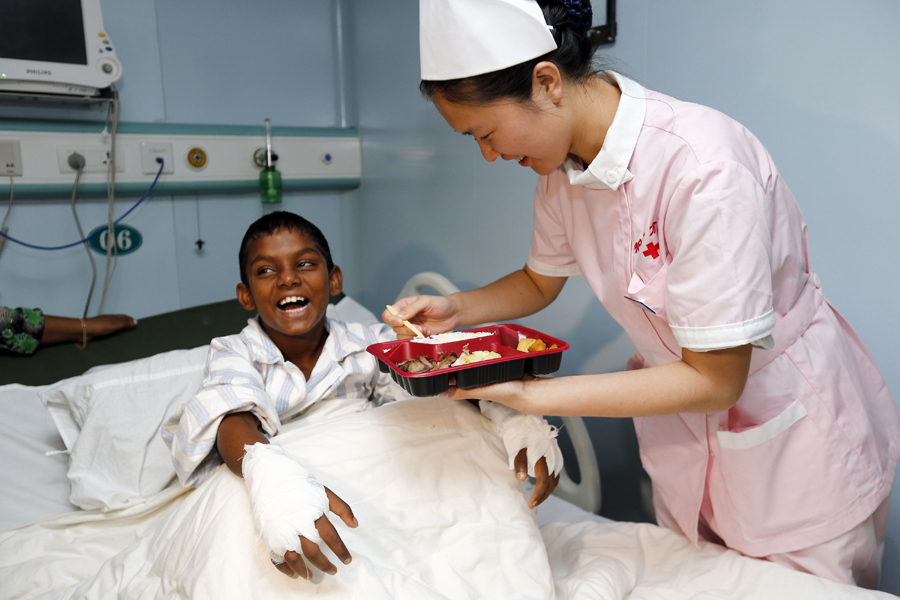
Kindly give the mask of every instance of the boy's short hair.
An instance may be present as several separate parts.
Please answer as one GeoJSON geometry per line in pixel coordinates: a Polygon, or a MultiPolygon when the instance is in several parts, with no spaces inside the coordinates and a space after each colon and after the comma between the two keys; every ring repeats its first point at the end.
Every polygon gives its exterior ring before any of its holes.
{"type": "Polygon", "coordinates": [[[239,263],[241,282],[249,287],[249,280],[246,272],[248,256],[248,250],[250,243],[265,235],[273,235],[277,230],[297,231],[310,237],[318,250],[325,259],[328,272],[331,273],[334,265],[327,240],[319,228],[308,220],[294,213],[283,211],[275,211],[265,215],[250,225],[242,240],[239,253],[239,263]]]}

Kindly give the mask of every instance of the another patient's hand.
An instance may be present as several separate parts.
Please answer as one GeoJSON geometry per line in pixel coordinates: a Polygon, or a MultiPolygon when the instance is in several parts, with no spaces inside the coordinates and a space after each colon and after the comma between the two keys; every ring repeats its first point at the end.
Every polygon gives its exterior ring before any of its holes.
{"type": "Polygon", "coordinates": [[[105,314],[85,319],[86,330],[89,339],[106,336],[122,330],[131,328],[137,326],[137,321],[133,318],[127,315],[120,314],[112,315],[105,314]]]}
{"type": "MultiPolygon", "coordinates": [[[[293,551],[286,552],[284,556],[285,561],[275,565],[278,570],[293,578],[298,576],[308,580],[312,578],[313,573],[306,564],[303,557],[319,570],[330,575],[335,575],[338,571],[319,546],[319,545],[300,535],[302,555],[293,551]]],[[[349,552],[334,526],[329,520],[325,514],[315,521],[316,528],[323,541],[344,564],[349,564],[352,558],[349,552]]],[[[325,486],[325,491],[328,497],[330,511],[339,517],[349,527],[354,528],[358,526],[358,522],[354,516],[349,505],[325,486]]]]}
{"type": "MultiPolygon", "coordinates": [[[[541,457],[535,464],[534,468],[536,483],[533,493],[529,501],[529,508],[534,509],[548,498],[556,488],[559,482],[559,474],[551,475],[548,468],[546,457],[541,457]]],[[[519,451],[514,460],[514,468],[518,481],[525,481],[528,475],[528,466],[527,449],[524,448],[519,451]]]]}

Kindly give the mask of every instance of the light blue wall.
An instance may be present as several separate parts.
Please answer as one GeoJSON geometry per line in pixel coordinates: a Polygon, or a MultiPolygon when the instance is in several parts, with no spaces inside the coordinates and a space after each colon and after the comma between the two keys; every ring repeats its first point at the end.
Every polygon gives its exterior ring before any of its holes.
{"type": "MultiPolygon", "coordinates": [[[[123,78],[116,84],[121,94],[122,121],[203,124],[261,124],[267,116],[280,126],[340,126],[334,58],[333,3],[329,0],[198,1],[185,3],[172,0],[108,0],[103,3],[105,25],[123,65],[123,78]]],[[[235,258],[243,231],[265,211],[257,195],[190,195],[184,196],[155,195],[124,221],[144,234],[144,244],[137,252],[118,258],[103,312],[121,312],[140,317],[233,297],[238,276],[235,258]],[[206,242],[201,253],[195,245],[199,213],[201,238],[206,242]]],[[[52,314],[80,316],[92,281],[90,262],[82,246],[59,252],[41,252],[6,243],[0,255],[0,302],[9,305],[39,306],[52,314]]],[[[348,271],[348,289],[353,290],[356,245],[347,224],[355,221],[356,192],[287,192],[280,208],[301,213],[321,227],[332,244],[336,260],[348,271]]],[[[78,240],[68,197],[53,201],[17,200],[7,222],[12,236],[45,246],[78,240]]],[[[51,119],[96,120],[100,132],[106,110],[4,103],[0,105],[0,117],[51,119]]],[[[78,212],[86,232],[106,222],[106,200],[79,199],[78,212]]],[[[89,314],[98,310],[106,258],[95,254],[100,271],[89,314]]],[[[122,215],[138,198],[118,195],[115,215],[122,215]]]]}
{"type": "MultiPolygon", "coordinates": [[[[618,3],[619,40],[606,52],[623,72],[647,86],[679,98],[710,105],[743,122],[766,144],[799,202],[809,225],[813,267],[820,274],[827,296],[853,324],[884,373],[895,396],[900,398],[900,343],[900,313],[892,307],[900,289],[893,234],[900,216],[900,169],[895,168],[900,148],[900,4],[886,0],[849,4],[832,0],[812,4],[798,0],[764,0],[750,4],[710,0],[664,1],[632,0],[618,3]]],[[[362,255],[363,300],[376,310],[411,274],[423,270],[439,270],[464,289],[482,285],[524,265],[532,223],[531,206],[536,176],[515,164],[485,163],[472,140],[451,132],[434,109],[418,96],[417,14],[411,2],[354,1],[352,35],[364,165],[361,193],[361,246],[380,250],[362,255]]],[[[558,302],[525,322],[569,341],[573,346],[564,359],[562,373],[602,372],[622,368],[632,348],[580,279],[570,280],[558,302]]],[[[626,422],[594,418],[589,422],[603,470],[635,463],[626,422]]],[[[900,593],[900,493],[894,494],[882,589],[900,593]]]]}

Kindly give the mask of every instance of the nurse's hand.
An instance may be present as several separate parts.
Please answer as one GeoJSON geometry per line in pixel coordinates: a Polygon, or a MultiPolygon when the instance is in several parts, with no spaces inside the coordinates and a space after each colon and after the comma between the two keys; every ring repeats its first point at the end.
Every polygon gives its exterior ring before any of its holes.
{"type": "Polygon", "coordinates": [[[440,396],[454,399],[487,400],[497,402],[524,412],[535,414],[544,414],[534,406],[530,411],[527,404],[523,401],[526,385],[537,378],[527,374],[520,379],[468,389],[459,388],[455,386],[452,378],[450,388],[440,396]]]}
{"type": "Polygon", "coordinates": [[[414,337],[414,333],[404,325],[402,321],[407,320],[418,328],[426,337],[455,329],[458,325],[458,308],[452,300],[444,296],[419,295],[400,299],[392,307],[399,313],[395,316],[387,309],[381,314],[384,322],[392,326],[399,339],[406,339],[414,337]]]}

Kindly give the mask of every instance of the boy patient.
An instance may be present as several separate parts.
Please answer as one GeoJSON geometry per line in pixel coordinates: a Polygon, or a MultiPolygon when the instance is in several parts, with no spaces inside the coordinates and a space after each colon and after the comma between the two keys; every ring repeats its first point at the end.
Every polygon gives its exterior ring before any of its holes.
{"type": "MultiPolygon", "coordinates": [[[[324,542],[344,564],[352,557],[326,514],[331,512],[351,528],[358,525],[351,509],[337,494],[325,487],[277,445],[268,443],[285,424],[302,418],[304,425],[373,408],[384,399],[407,399],[406,394],[378,369],[376,359],[365,351],[373,343],[395,339],[394,331],[386,324],[345,323],[325,316],[330,297],[342,293],[342,272],[333,262],[326,238],[314,224],[291,212],[272,212],[255,221],[244,235],[239,252],[240,282],[237,286],[237,298],[244,308],[258,313],[239,334],[212,340],[205,378],[198,393],[181,407],[164,426],[162,436],[171,449],[178,476],[184,485],[199,486],[222,463],[246,481],[255,524],[276,568],[290,577],[313,578],[307,563],[333,576],[338,571],[318,545],[324,542]]],[[[556,485],[562,461],[553,430],[541,419],[482,401],[481,410],[498,426],[519,481],[531,474],[538,480],[529,505],[534,507],[548,497],[556,485]]]]}

